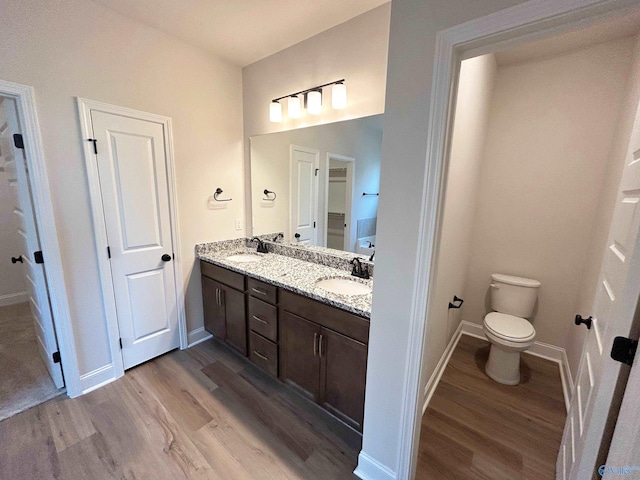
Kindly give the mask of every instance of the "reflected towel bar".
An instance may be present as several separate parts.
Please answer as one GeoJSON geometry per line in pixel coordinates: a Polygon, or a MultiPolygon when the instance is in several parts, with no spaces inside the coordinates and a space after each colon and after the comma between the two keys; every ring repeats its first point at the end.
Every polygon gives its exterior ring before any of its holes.
{"type": "Polygon", "coordinates": [[[218,187],[213,195],[214,200],[220,202],[227,202],[232,200],[231,198],[225,199],[219,199],[218,196],[223,193],[223,190],[219,187],[218,187]]]}
{"type": "Polygon", "coordinates": [[[268,201],[275,201],[276,197],[277,197],[276,193],[267,189],[264,189],[263,194],[264,192],[265,198],[264,197],[263,200],[268,201]],[[273,194],[273,198],[268,197],[270,196],[268,195],[273,194]]]}
{"type": "Polygon", "coordinates": [[[367,193],[363,192],[362,195],[363,196],[379,196],[379,193],[367,193]]]}

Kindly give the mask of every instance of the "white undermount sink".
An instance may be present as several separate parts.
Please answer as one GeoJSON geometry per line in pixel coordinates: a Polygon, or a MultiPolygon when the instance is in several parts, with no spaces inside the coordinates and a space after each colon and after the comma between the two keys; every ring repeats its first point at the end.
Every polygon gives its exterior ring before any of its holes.
{"type": "Polygon", "coordinates": [[[370,286],[344,277],[338,277],[334,278],[329,278],[317,281],[315,286],[332,293],[343,295],[362,295],[370,293],[372,290],[370,286]]]}
{"type": "Polygon", "coordinates": [[[225,260],[241,263],[248,263],[257,262],[262,260],[262,256],[254,254],[234,254],[226,257],[225,256],[225,260]]]}

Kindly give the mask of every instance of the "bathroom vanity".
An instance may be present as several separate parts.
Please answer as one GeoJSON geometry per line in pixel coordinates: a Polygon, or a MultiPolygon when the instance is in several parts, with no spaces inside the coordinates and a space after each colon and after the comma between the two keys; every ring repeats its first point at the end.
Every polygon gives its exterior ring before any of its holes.
{"type": "MultiPolygon", "coordinates": [[[[201,269],[205,327],[217,340],[225,343],[235,351],[306,398],[316,403],[356,430],[362,432],[372,281],[349,276],[347,257],[329,260],[322,258],[316,263],[273,253],[258,255],[236,241],[235,245],[222,242],[210,249],[200,248],[198,255],[201,269]],[[317,286],[318,282],[329,278],[355,285],[368,293],[352,295],[327,291],[317,286]]],[[[323,256],[315,248],[308,252],[312,257],[323,256]]],[[[298,249],[299,256],[306,252],[298,249]]],[[[274,244],[274,248],[285,248],[274,244]]]]}

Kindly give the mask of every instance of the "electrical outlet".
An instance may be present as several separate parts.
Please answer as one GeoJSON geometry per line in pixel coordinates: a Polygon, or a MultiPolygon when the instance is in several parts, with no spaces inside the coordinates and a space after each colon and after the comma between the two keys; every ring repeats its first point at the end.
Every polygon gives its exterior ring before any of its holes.
{"type": "Polygon", "coordinates": [[[239,231],[240,230],[242,230],[242,218],[236,218],[235,223],[235,229],[239,231]]]}

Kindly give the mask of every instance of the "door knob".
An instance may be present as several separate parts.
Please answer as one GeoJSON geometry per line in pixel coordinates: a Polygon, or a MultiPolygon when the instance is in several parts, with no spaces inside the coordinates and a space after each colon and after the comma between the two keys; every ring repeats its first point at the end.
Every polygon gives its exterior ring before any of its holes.
{"type": "Polygon", "coordinates": [[[298,233],[295,233],[294,237],[297,239],[298,239],[302,236],[298,233]]]}
{"type": "Polygon", "coordinates": [[[23,259],[21,255],[18,257],[13,257],[11,258],[11,262],[14,264],[18,262],[23,263],[23,259]]]}
{"type": "Polygon", "coordinates": [[[576,325],[585,324],[585,326],[589,329],[591,329],[592,323],[592,318],[590,315],[588,318],[584,319],[580,315],[576,315],[575,319],[575,323],[576,325]]]}
{"type": "Polygon", "coordinates": [[[171,261],[172,257],[168,254],[163,254],[161,258],[162,261],[166,262],[171,261]]]}

